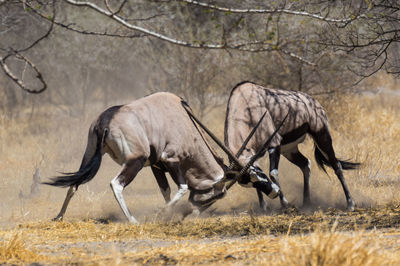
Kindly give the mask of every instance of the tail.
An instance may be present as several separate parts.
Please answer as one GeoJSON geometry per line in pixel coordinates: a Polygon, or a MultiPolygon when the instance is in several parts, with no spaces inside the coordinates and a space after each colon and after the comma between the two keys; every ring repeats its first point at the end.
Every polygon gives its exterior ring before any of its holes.
{"type": "MultiPolygon", "coordinates": [[[[325,173],[326,171],[325,166],[332,167],[331,163],[328,160],[322,153],[320,149],[316,146],[315,147],[315,153],[314,153],[317,164],[325,173]]],[[[347,161],[337,160],[339,161],[341,165],[343,170],[353,170],[358,168],[361,164],[357,162],[353,162],[347,161]]]]}
{"type": "Polygon", "coordinates": [[[78,186],[88,182],[95,176],[99,169],[101,164],[102,156],[102,147],[104,140],[108,134],[108,129],[106,128],[102,133],[94,127],[93,131],[94,135],[91,135],[92,132],[89,133],[88,142],[86,150],[80,168],[77,172],[71,173],[62,173],[65,175],[51,178],[52,182],[44,182],[44,184],[61,187],[78,186]],[[90,146],[90,142],[92,137],[96,137],[96,141],[94,154],[90,158],[90,153],[94,153],[93,152],[90,146]]]}

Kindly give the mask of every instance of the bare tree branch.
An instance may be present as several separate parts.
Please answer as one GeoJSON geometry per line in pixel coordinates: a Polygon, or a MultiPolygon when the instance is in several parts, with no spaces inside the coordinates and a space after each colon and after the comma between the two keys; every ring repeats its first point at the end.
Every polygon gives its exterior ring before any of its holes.
{"type": "Polygon", "coordinates": [[[127,2],[127,0],[124,0],[120,5],[116,11],[112,11],[112,9],[109,3],[109,0],[104,0],[106,6],[109,12],[110,12],[115,15],[121,12],[122,8],[124,7],[127,2]]]}
{"type": "Polygon", "coordinates": [[[138,31],[150,36],[166,41],[170,43],[188,47],[195,48],[199,48],[220,49],[225,48],[225,43],[219,44],[213,44],[199,43],[199,44],[187,42],[182,40],[175,39],[148,29],[132,24],[128,22],[119,16],[111,12],[104,9],[93,3],[85,1],[65,0],[64,1],[72,5],[79,6],[83,6],[88,7],[94,10],[103,15],[111,18],[115,21],[132,30],[138,31]]]}
{"type": "Polygon", "coordinates": [[[278,50],[285,54],[302,62],[310,66],[316,66],[316,64],[306,59],[291,52],[287,51],[283,49],[278,50]]]}
{"type": "Polygon", "coordinates": [[[391,44],[391,42],[387,43],[382,49],[376,56],[372,66],[371,67],[375,66],[376,62],[382,55],[384,56],[382,62],[374,69],[369,73],[367,74],[360,73],[350,68],[347,68],[352,72],[356,74],[356,75],[362,77],[357,81],[356,81],[354,85],[356,85],[358,84],[366,78],[370,77],[375,74],[383,68],[387,61],[388,57],[388,53],[387,51],[389,47],[391,44]]]}
{"type": "MultiPolygon", "coordinates": [[[[50,21],[51,21],[50,26],[46,33],[41,36],[26,47],[21,49],[15,50],[10,46],[8,54],[0,59],[0,64],[3,70],[7,76],[11,78],[15,83],[25,91],[29,93],[38,94],[46,90],[47,84],[43,78],[42,73],[34,63],[20,52],[25,52],[31,49],[35,46],[40,42],[45,39],[49,36],[53,29],[56,12],[53,0],[53,12],[50,21]],[[8,66],[6,60],[13,56],[16,58],[25,61],[25,63],[31,67],[36,74],[36,77],[42,85],[40,89],[36,90],[28,88],[23,79],[19,79],[16,74],[12,72],[12,71],[8,66]]],[[[27,6],[31,8],[30,4],[22,0],[22,4],[27,6]]]]}
{"type": "MultiPolygon", "coordinates": [[[[66,2],[72,5],[79,6],[83,6],[88,7],[105,16],[109,17],[115,21],[132,30],[138,31],[149,36],[151,36],[173,44],[193,48],[221,49],[234,49],[242,51],[251,52],[263,52],[267,51],[280,50],[280,47],[271,47],[271,45],[264,41],[259,41],[240,43],[230,43],[226,42],[223,35],[222,39],[220,43],[207,43],[203,42],[199,43],[190,42],[173,38],[139,26],[130,23],[121,17],[114,13],[108,10],[103,9],[99,6],[91,2],[86,1],[64,0],[66,2]],[[262,46],[260,47],[253,47],[257,44],[262,46]]],[[[292,57],[305,63],[313,66],[313,63],[292,52],[282,50],[282,52],[292,57]]]]}
{"type": "Polygon", "coordinates": [[[25,91],[29,93],[36,94],[42,93],[42,92],[46,90],[47,86],[47,85],[40,71],[32,61],[31,61],[26,57],[16,51],[13,51],[11,55],[11,53],[5,57],[1,58],[0,59],[0,64],[6,75],[10,77],[13,81],[25,91]],[[36,78],[42,83],[42,87],[40,89],[36,90],[29,89],[23,80],[24,79],[20,79],[11,71],[6,63],[7,59],[12,56],[12,55],[19,59],[20,59],[26,62],[36,73],[36,78]]]}
{"type": "Polygon", "coordinates": [[[287,9],[282,9],[278,8],[272,9],[254,9],[250,8],[246,9],[231,8],[227,7],[221,7],[216,5],[198,1],[194,0],[175,0],[177,1],[186,3],[212,9],[223,12],[237,13],[248,14],[276,14],[281,13],[290,15],[301,16],[307,17],[333,23],[340,23],[347,24],[359,18],[365,17],[365,14],[360,14],[356,16],[341,19],[331,18],[324,16],[303,11],[299,11],[287,9]]]}
{"type": "MultiPolygon", "coordinates": [[[[90,35],[107,37],[128,38],[137,38],[144,37],[147,35],[139,33],[131,34],[126,34],[110,33],[106,31],[102,32],[98,31],[93,31],[85,29],[78,29],[77,27],[73,27],[76,25],[74,23],[66,24],[54,19],[53,23],[57,26],[73,32],[85,35],[90,35]]],[[[34,12],[41,17],[45,19],[46,19],[46,15],[42,13],[37,10],[33,9],[33,13],[34,12]]]]}
{"type": "MultiPolygon", "coordinates": [[[[400,7],[396,0],[345,0],[310,0],[266,2],[259,8],[254,5],[263,2],[250,0],[235,2],[203,0],[154,0],[148,1],[120,0],[116,1],[104,0],[100,1],[90,0],[65,0],[60,2],[64,16],[55,17],[55,12],[50,20],[46,13],[49,9],[37,7],[52,1],[54,8],[55,0],[12,0],[21,7],[47,21],[51,20],[51,26],[47,33],[33,42],[23,49],[1,49],[1,66],[8,76],[12,68],[5,63],[8,58],[17,58],[24,61],[28,67],[37,70],[31,62],[20,55],[27,57],[27,52],[50,34],[54,25],[78,34],[123,38],[134,38],[147,37],[151,40],[160,40],[160,46],[164,49],[164,42],[183,47],[214,50],[225,50],[233,55],[235,51],[247,52],[240,54],[247,60],[257,58],[250,53],[279,54],[286,62],[287,67],[282,69],[276,79],[284,77],[290,72],[295,73],[295,79],[303,84],[310,81],[318,84],[337,79],[336,74],[345,71],[354,81],[354,75],[363,77],[382,69],[393,72],[400,68],[396,67],[400,62],[393,61],[392,56],[395,44],[400,42],[400,7]],[[330,64],[335,64],[335,73],[330,72],[325,80],[319,82],[313,71],[322,67],[331,68],[330,64]],[[333,56],[323,57],[324,53],[333,56]]],[[[15,33],[6,26],[1,31],[15,33]]],[[[320,71],[322,77],[328,72],[320,71]]],[[[283,88],[288,83],[279,83],[283,88]]],[[[4,5],[4,0],[0,0],[0,5],[4,5]]],[[[11,73],[14,78],[19,75],[11,73]]]]}

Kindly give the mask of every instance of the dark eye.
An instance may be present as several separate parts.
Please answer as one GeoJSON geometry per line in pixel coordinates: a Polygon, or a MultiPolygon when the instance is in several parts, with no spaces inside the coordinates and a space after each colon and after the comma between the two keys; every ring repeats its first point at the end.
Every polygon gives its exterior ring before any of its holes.
{"type": "Polygon", "coordinates": [[[267,179],[268,181],[267,175],[265,173],[261,172],[256,174],[259,174],[257,175],[264,179],[267,179]]]}
{"type": "Polygon", "coordinates": [[[253,166],[254,170],[257,172],[262,172],[261,168],[260,168],[257,166],[253,166]]]}

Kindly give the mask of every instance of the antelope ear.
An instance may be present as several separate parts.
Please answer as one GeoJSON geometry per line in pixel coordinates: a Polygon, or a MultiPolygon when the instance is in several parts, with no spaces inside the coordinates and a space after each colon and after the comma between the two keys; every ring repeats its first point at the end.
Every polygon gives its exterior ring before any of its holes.
{"type": "Polygon", "coordinates": [[[230,170],[226,172],[225,175],[228,180],[236,180],[236,179],[239,175],[239,171],[236,171],[230,170]]]}

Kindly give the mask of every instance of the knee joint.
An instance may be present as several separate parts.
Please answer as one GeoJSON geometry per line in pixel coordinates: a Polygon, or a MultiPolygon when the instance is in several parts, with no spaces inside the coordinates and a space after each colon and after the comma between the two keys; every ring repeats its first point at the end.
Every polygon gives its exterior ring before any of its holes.
{"type": "Polygon", "coordinates": [[[181,184],[179,187],[178,193],[181,194],[185,194],[188,190],[188,185],[186,184],[181,184]]]}
{"type": "Polygon", "coordinates": [[[276,169],[272,169],[274,170],[270,171],[270,176],[273,177],[277,180],[278,180],[278,170],[276,169]]]}
{"type": "Polygon", "coordinates": [[[124,187],[119,181],[116,177],[115,179],[113,179],[110,183],[111,188],[115,191],[118,192],[122,192],[124,188],[124,187]]]}
{"type": "Polygon", "coordinates": [[[337,168],[335,170],[335,174],[338,175],[342,174],[342,166],[340,162],[337,163],[337,168]]]}

